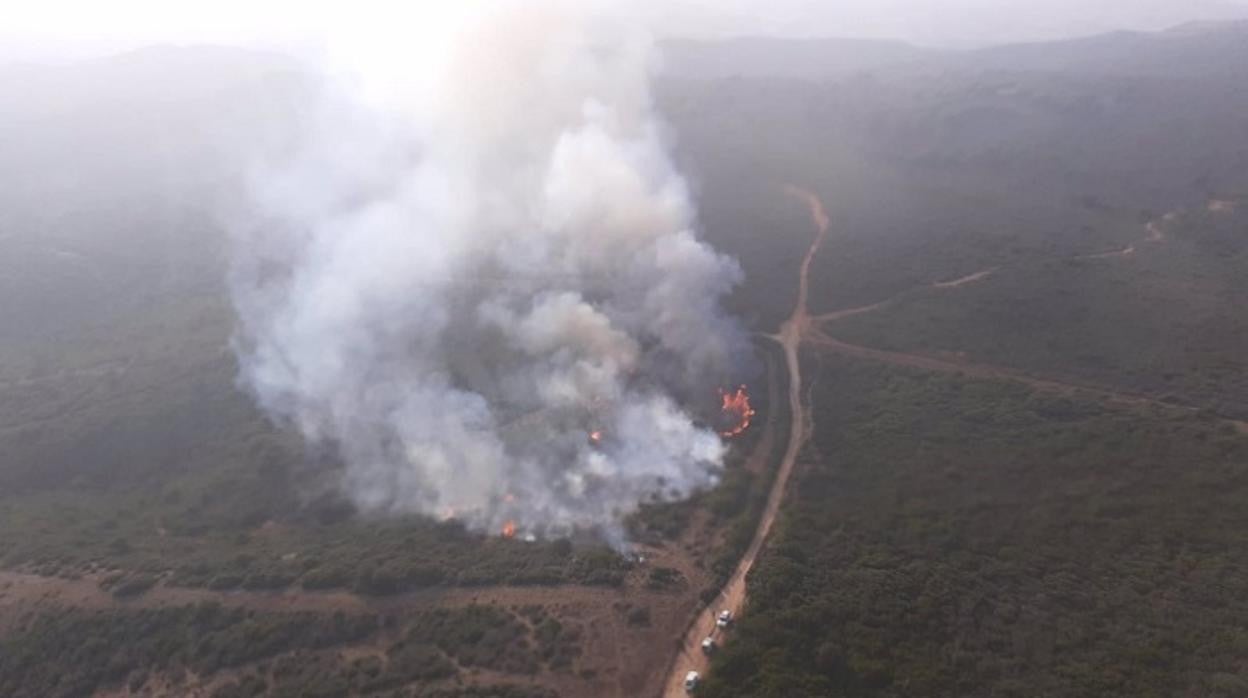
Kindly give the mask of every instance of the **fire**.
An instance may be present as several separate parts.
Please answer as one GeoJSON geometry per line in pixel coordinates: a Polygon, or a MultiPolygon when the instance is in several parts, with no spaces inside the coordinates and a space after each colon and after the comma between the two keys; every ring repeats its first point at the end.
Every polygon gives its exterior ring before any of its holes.
{"type": "Polygon", "coordinates": [[[599,444],[603,437],[603,432],[600,430],[597,430],[590,432],[589,437],[590,442],[595,445],[599,444]]]}
{"type": "Polygon", "coordinates": [[[512,538],[515,536],[517,529],[515,521],[510,521],[505,522],[501,531],[502,536],[506,538],[512,538]]]}
{"type": "Polygon", "coordinates": [[[720,390],[721,402],[721,412],[725,424],[730,425],[720,431],[721,437],[732,438],[741,435],[749,428],[752,419],[756,413],[751,405],[747,388],[743,385],[734,392],[728,392],[720,390]]]}

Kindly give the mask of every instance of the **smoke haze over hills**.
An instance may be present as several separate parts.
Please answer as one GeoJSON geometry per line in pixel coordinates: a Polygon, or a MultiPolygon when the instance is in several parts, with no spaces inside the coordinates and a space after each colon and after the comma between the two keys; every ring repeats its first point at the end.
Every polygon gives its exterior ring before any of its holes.
{"type": "MultiPolygon", "coordinates": [[[[1116,31],[1154,31],[1193,21],[1221,21],[1248,18],[1248,4],[1242,0],[1107,0],[1091,4],[1074,0],[1049,0],[1040,3],[1021,0],[853,0],[831,3],[812,0],[680,0],[673,2],[645,0],[628,4],[630,14],[661,38],[716,38],[751,35],[791,38],[836,37],[902,40],[926,46],[969,47],[1024,41],[1045,41],[1116,31]]],[[[54,60],[111,53],[156,42],[241,44],[306,48],[339,29],[345,17],[390,16],[395,26],[419,25],[432,4],[421,2],[402,9],[386,3],[354,3],[348,13],[329,5],[278,0],[167,4],[145,0],[121,0],[103,5],[72,0],[60,0],[15,8],[0,31],[0,60],[54,60]]]]}

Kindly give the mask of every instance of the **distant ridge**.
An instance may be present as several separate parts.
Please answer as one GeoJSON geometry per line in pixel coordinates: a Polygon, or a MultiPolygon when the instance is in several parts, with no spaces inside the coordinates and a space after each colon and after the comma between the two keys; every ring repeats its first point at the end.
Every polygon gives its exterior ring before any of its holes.
{"type": "Polygon", "coordinates": [[[1162,32],[1119,32],[1063,41],[999,46],[967,53],[958,58],[966,65],[997,70],[1059,72],[1193,78],[1211,75],[1248,74],[1248,21],[1188,23],[1162,32]]]}
{"type": "Polygon", "coordinates": [[[660,45],[664,58],[663,73],[674,76],[704,79],[775,76],[809,79],[849,74],[899,66],[943,53],[936,50],[926,49],[898,41],[834,38],[822,39],[785,39],[762,37],[739,37],[725,40],[669,40],[660,45]]]}
{"type": "Polygon", "coordinates": [[[1161,34],[1173,36],[1196,36],[1214,33],[1242,31],[1248,31],[1248,18],[1237,20],[1211,21],[1197,21],[1185,23],[1166,30],[1161,34]]]}
{"type": "Polygon", "coordinates": [[[706,79],[775,77],[793,79],[820,79],[916,67],[973,70],[1104,74],[1193,78],[1211,75],[1248,75],[1248,20],[1191,22],[1158,32],[1115,32],[1079,38],[1043,42],[1008,44],[966,51],[929,49],[897,41],[834,38],[801,40],[758,37],[744,37],[722,40],[672,40],[661,43],[665,76],[706,79]]]}

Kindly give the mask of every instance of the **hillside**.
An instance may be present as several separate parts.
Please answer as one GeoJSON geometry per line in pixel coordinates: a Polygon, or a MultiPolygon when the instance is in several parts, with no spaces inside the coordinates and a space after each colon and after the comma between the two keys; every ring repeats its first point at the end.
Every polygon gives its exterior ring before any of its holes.
{"type": "MultiPolygon", "coordinates": [[[[696,195],[702,236],[740,261],[746,277],[730,304],[752,332],[773,333],[794,308],[798,268],[812,241],[810,214],[785,188],[803,186],[822,198],[832,226],[809,271],[811,325],[800,363],[811,429],[777,524],[748,580],[746,613],[711,669],[706,696],[1244,695],[1243,490],[1248,464],[1244,263],[1248,246],[1248,94],[1243,88],[1248,26],[1220,24],[967,52],[932,51],[886,42],[744,40],[670,43],[656,98],[696,195]]],[[[469,533],[454,521],[362,515],[337,493],[338,455],[267,419],[239,387],[228,286],[228,221],[256,153],[282,148],[316,88],[284,58],[228,49],[164,47],[72,67],[0,67],[0,431],[0,694],[19,696],[146,695],[387,695],[494,698],[649,695],[659,684],[689,618],[717,595],[752,539],[789,432],[780,352],[760,338],[766,366],[754,391],[758,427],[734,444],[721,486],[684,504],[648,504],[628,528],[644,559],[620,557],[590,532],[534,543],[469,533]]]]}

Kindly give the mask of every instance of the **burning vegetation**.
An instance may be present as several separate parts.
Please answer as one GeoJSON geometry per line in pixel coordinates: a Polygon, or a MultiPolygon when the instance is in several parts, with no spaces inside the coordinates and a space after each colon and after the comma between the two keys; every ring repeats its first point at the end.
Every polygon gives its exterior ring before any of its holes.
{"type": "Polygon", "coordinates": [[[719,432],[722,437],[729,438],[737,437],[747,431],[756,412],[751,405],[748,391],[746,386],[742,385],[734,392],[720,390],[721,404],[721,427],[719,432]]]}

